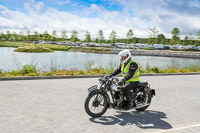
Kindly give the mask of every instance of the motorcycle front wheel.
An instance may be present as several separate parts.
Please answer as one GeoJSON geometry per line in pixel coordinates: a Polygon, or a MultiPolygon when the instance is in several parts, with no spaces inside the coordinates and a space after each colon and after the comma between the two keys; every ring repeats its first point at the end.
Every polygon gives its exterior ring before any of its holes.
{"type": "Polygon", "coordinates": [[[99,117],[103,115],[107,110],[108,106],[107,108],[107,102],[106,97],[103,93],[102,95],[102,92],[96,91],[92,91],[94,92],[91,92],[88,96],[85,101],[85,110],[88,115],[92,117],[99,117]]]}

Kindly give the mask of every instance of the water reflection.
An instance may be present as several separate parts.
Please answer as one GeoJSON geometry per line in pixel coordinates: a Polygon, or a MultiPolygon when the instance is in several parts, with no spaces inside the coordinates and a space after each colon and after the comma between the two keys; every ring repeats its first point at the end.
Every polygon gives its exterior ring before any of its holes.
{"type": "MultiPolygon", "coordinates": [[[[119,58],[117,55],[111,54],[94,54],[90,53],[74,52],[56,51],[52,53],[26,53],[14,52],[15,48],[1,47],[0,48],[0,69],[7,70],[18,69],[27,64],[32,65],[36,65],[37,69],[42,71],[43,70],[48,71],[53,68],[56,69],[61,69],[65,70],[70,68],[85,69],[88,65],[90,63],[92,67],[102,67],[106,68],[110,67],[114,67],[114,68],[118,67],[119,62],[119,58]]],[[[151,67],[167,68],[171,66],[173,66],[181,68],[191,65],[199,65],[200,67],[200,60],[198,59],[180,58],[164,57],[142,56],[132,56],[133,59],[137,62],[144,68],[148,65],[147,64],[151,67]]]]}

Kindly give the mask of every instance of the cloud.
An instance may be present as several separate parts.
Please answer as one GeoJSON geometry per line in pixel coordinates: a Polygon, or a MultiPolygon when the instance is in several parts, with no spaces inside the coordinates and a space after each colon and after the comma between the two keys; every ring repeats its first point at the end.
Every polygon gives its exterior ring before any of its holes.
{"type": "Polygon", "coordinates": [[[33,33],[35,31],[42,33],[47,30],[50,34],[52,30],[56,30],[58,32],[65,30],[68,32],[69,37],[72,30],[76,30],[79,32],[79,36],[82,40],[83,39],[87,30],[91,33],[93,39],[94,38],[95,38],[99,30],[102,29],[106,38],[109,38],[108,37],[112,30],[115,30],[118,34],[119,38],[125,36],[129,29],[131,24],[132,19],[124,17],[124,19],[120,19],[121,17],[120,13],[116,11],[111,11],[113,12],[108,11],[101,6],[100,6],[93,4],[88,8],[88,11],[92,11],[92,13],[97,13],[99,17],[89,18],[83,17],[77,16],[79,15],[74,15],[69,12],[59,11],[53,8],[46,8],[43,2],[38,3],[40,2],[36,3],[24,3],[25,9],[29,12],[26,14],[19,11],[12,11],[7,8],[3,6],[1,6],[2,9],[1,14],[2,14],[3,11],[6,15],[0,15],[1,25],[0,30],[6,31],[7,30],[15,31],[17,32],[29,30],[33,33]]]}
{"type": "MultiPolygon", "coordinates": [[[[35,2],[35,0],[24,3],[24,6],[28,13],[24,13],[19,11],[14,11],[10,10],[4,6],[0,6],[0,30],[5,32],[6,30],[15,31],[17,32],[30,30],[32,32],[37,31],[41,33],[47,30],[50,34],[54,29],[59,33],[66,29],[69,38],[72,30],[77,30],[79,33],[79,38],[84,39],[85,33],[88,29],[94,39],[101,28],[104,34],[104,38],[108,38],[112,30],[115,30],[118,38],[124,38],[129,29],[133,29],[134,36],[139,37],[148,37],[149,35],[150,28],[155,27],[159,30],[159,33],[163,33],[166,37],[171,38],[171,32],[174,27],[178,27],[182,36],[192,33],[194,36],[200,27],[200,14],[192,14],[192,7],[198,9],[198,5],[199,1],[191,0],[186,9],[190,10],[190,12],[180,12],[181,8],[175,10],[172,6],[180,7],[185,4],[180,1],[176,3],[171,0],[151,0],[153,1],[145,0],[109,0],[111,4],[117,4],[123,7],[123,11],[110,11],[101,5],[91,3],[89,7],[82,6],[81,10],[77,10],[79,15],[75,14],[68,12],[64,11],[60,11],[56,9],[48,7],[47,8],[43,2],[35,2]],[[82,16],[79,14],[85,14],[82,16]]],[[[61,1],[65,2],[70,4],[70,1],[61,1]]]]}
{"type": "Polygon", "coordinates": [[[64,1],[58,1],[57,3],[60,5],[70,4],[71,3],[70,0],[66,0],[64,1]]]}
{"type": "Polygon", "coordinates": [[[187,1],[179,0],[173,1],[175,0],[150,0],[152,1],[146,0],[112,0],[112,2],[116,4],[123,5],[125,9],[131,11],[134,17],[138,19],[139,21],[143,22],[145,29],[147,29],[147,27],[151,27],[156,26],[154,27],[159,28],[160,33],[163,33],[167,35],[167,37],[171,37],[170,33],[174,27],[178,27],[180,29],[180,33],[183,35],[189,34],[190,32],[194,34],[196,34],[200,27],[200,13],[199,15],[200,9],[200,1],[198,0],[189,0],[187,1]]]}
{"type": "Polygon", "coordinates": [[[45,6],[43,2],[38,2],[36,3],[33,1],[29,2],[25,2],[24,4],[24,8],[30,13],[36,12],[40,13],[45,10],[45,6]]]}
{"type": "Polygon", "coordinates": [[[97,7],[99,6],[95,4],[91,4],[91,9],[96,12],[101,12],[102,9],[99,7],[97,7]]]}

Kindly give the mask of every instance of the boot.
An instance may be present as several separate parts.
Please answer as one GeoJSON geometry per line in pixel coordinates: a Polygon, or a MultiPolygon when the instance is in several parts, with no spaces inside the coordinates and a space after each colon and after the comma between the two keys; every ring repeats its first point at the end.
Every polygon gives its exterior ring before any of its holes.
{"type": "Polygon", "coordinates": [[[127,104],[125,108],[127,110],[131,109],[133,107],[133,103],[131,101],[127,101],[127,104]]]}
{"type": "Polygon", "coordinates": [[[133,107],[132,101],[130,100],[132,100],[130,92],[130,90],[126,90],[125,92],[127,104],[125,108],[127,110],[128,110],[133,107]]]}
{"type": "Polygon", "coordinates": [[[133,107],[133,103],[130,96],[128,95],[126,96],[127,104],[125,108],[127,110],[128,110],[133,107]]]}

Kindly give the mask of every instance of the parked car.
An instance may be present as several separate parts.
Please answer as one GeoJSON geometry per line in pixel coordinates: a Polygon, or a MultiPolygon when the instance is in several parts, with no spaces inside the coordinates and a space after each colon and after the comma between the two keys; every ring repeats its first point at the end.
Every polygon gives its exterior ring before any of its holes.
{"type": "Polygon", "coordinates": [[[113,46],[111,44],[107,44],[103,43],[101,44],[100,45],[100,46],[107,47],[113,46]]]}
{"type": "Polygon", "coordinates": [[[88,46],[90,44],[86,43],[81,43],[80,46],[88,46]]]}
{"type": "Polygon", "coordinates": [[[169,45],[165,45],[164,48],[166,50],[168,50],[172,47],[169,45]]]}
{"type": "Polygon", "coordinates": [[[178,49],[178,50],[182,49],[182,45],[181,44],[177,44],[172,46],[174,49],[178,49]]]}
{"type": "Polygon", "coordinates": [[[160,50],[164,49],[164,45],[162,44],[154,44],[154,49],[160,49],[160,50]]]}
{"type": "Polygon", "coordinates": [[[198,46],[197,45],[196,50],[200,51],[200,46],[198,46]]]}
{"type": "Polygon", "coordinates": [[[99,44],[97,43],[89,43],[89,46],[94,47],[95,46],[99,46],[99,44]]]}
{"type": "Polygon", "coordinates": [[[127,43],[116,43],[113,45],[119,48],[123,48],[126,44],[127,43]]]}
{"type": "Polygon", "coordinates": [[[139,44],[136,44],[138,48],[146,48],[148,46],[145,44],[137,43],[139,44]]]}
{"type": "Polygon", "coordinates": [[[187,47],[186,45],[187,49],[191,49],[194,50],[195,48],[196,47],[192,45],[187,45],[187,47]]]}

